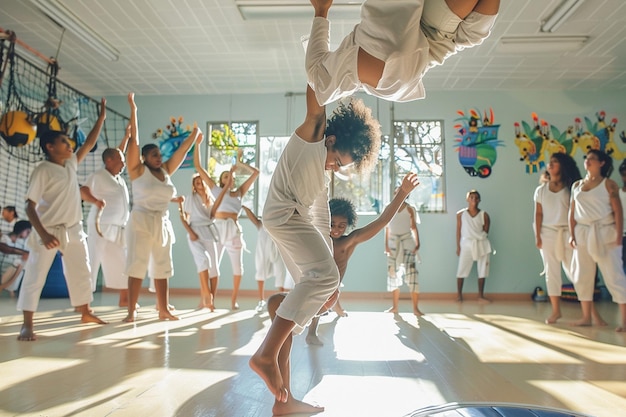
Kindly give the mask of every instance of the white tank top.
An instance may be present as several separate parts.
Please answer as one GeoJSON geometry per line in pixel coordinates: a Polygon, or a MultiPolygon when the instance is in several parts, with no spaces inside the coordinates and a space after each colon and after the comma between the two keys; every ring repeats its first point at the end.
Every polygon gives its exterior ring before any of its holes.
{"type": "Polygon", "coordinates": [[[483,230],[484,223],[484,211],[482,210],[479,211],[476,216],[472,217],[467,209],[463,209],[461,217],[461,239],[479,240],[486,239],[488,234],[483,230]]]}
{"type": "Polygon", "coordinates": [[[401,210],[396,213],[388,225],[389,231],[392,235],[402,235],[410,232],[411,228],[411,218],[409,213],[408,206],[401,210]]]}
{"type": "Polygon", "coordinates": [[[189,213],[191,225],[207,225],[213,222],[211,218],[210,214],[212,207],[211,203],[207,206],[203,203],[203,199],[196,192],[187,197],[184,203],[184,208],[187,213],[189,213]]]}
{"type": "Polygon", "coordinates": [[[133,209],[138,209],[144,211],[150,211],[167,212],[170,201],[176,194],[176,189],[172,182],[170,177],[165,170],[161,169],[165,177],[164,181],[160,181],[150,172],[149,168],[145,167],[142,175],[131,182],[133,197],[133,209]]]}
{"type": "Polygon", "coordinates": [[[555,192],[550,191],[548,182],[537,187],[534,196],[534,201],[542,205],[543,220],[542,224],[548,226],[568,226],[568,217],[570,193],[566,187],[555,193],[555,192]]]}
{"type": "Polygon", "coordinates": [[[582,191],[583,180],[579,184],[572,189],[572,196],[575,202],[574,219],[581,224],[589,224],[606,218],[612,215],[612,209],[609,194],[606,188],[606,177],[602,182],[592,189],[587,191],[582,191]]]}
{"type": "MultiPolygon", "coordinates": [[[[240,196],[238,195],[235,197],[231,196],[230,192],[227,192],[224,196],[221,203],[217,210],[221,212],[234,213],[238,214],[240,212],[242,205],[242,201],[240,196]]],[[[223,187],[216,186],[211,189],[214,198],[217,199],[221,192],[223,187]]]]}
{"type": "MultiPolygon", "coordinates": [[[[626,192],[624,192],[621,187],[619,190],[619,195],[621,202],[622,205],[623,219],[626,219],[626,192]]],[[[622,223],[624,224],[623,231],[624,235],[626,235],[626,220],[622,223]]]]}

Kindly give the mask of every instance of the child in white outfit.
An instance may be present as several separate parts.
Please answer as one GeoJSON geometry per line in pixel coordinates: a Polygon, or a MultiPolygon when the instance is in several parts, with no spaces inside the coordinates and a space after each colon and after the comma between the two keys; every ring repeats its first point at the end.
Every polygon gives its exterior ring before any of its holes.
{"type": "Polygon", "coordinates": [[[489,273],[489,263],[491,248],[491,244],[487,237],[490,227],[490,219],[488,214],[477,207],[480,202],[480,195],[477,190],[472,190],[467,193],[466,199],[468,203],[468,207],[457,212],[457,256],[459,256],[459,260],[457,272],[457,301],[463,301],[462,291],[464,280],[470,273],[474,262],[477,264],[478,282],[478,299],[479,303],[488,303],[489,301],[484,296],[484,290],[485,280],[489,273]]]}
{"type": "Polygon", "coordinates": [[[28,243],[30,253],[25,269],[26,270],[18,299],[17,308],[23,312],[24,320],[18,339],[22,341],[32,341],[37,339],[33,329],[33,316],[38,307],[39,299],[50,268],[58,251],[62,253],[63,268],[68,287],[71,304],[82,314],[82,322],[106,323],[90,312],[89,304],[93,299],[86,235],[83,231],[82,220],[81,197],[77,175],[78,165],[95,145],[106,116],[106,101],[102,99],[99,117],[83,145],[74,153],[69,138],[64,132],[50,131],[40,136],[40,145],[47,158],[38,165],[31,175],[27,196],[26,212],[34,230],[29,236],[28,243]]]}
{"type": "Polygon", "coordinates": [[[454,2],[452,6],[444,0],[366,0],[361,7],[361,20],[335,51],[329,52],[330,36],[330,24],[326,17],[332,1],[312,0],[316,12],[306,49],[306,67],[309,85],[314,89],[319,103],[323,105],[351,95],[361,89],[370,94],[391,101],[404,102],[423,98],[425,95],[422,78],[431,67],[443,64],[446,58],[466,48],[481,44],[489,35],[499,8],[499,0],[469,0],[465,2],[454,2]]]}

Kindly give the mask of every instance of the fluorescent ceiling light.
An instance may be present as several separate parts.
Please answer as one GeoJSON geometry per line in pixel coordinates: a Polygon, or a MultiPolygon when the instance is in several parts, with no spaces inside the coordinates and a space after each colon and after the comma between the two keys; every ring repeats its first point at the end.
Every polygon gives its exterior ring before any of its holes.
{"type": "MultiPolygon", "coordinates": [[[[314,10],[312,6],[309,2],[299,2],[296,0],[235,0],[237,7],[244,20],[290,19],[303,19],[312,20],[314,16],[314,10]]],[[[329,20],[351,20],[358,21],[360,18],[361,1],[347,1],[343,2],[335,1],[329,11],[329,20]]]]}
{"type": "Polygon", "coordinates": [[[31,2],[45,14],[61,26],[72,33],[106,58],[111,61],[118,61],[120,53],[101,36],[85,23],[75,14],[58,0],[31,0],[31,2]]]}
{"type": "Polygon", "coordinates": [[[579,50],[589,38],[588,36],[533,36],[505,37],[501,38],[498,46],[497,51],[502,53],[517,54],[550,53],[555,53],[579,50]]]}
{"type": "Polygon", "coordinates": [[[561,4],[546,21],[543,22],[541,26],[541,32],[553,32],[557,30],[575,11],[585,0],[564,0],[561,4]]]}

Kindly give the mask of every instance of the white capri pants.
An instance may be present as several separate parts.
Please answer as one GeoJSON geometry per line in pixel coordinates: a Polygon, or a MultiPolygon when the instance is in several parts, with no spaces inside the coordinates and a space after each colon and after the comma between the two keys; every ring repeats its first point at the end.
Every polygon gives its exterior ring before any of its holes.
{"type": "Polygon", "coordinates": [[[96,285],[99,271],[101,267],[105,286],[109,288],[119,290],[128,288],[127,276],[125,272],[127,256],[125,247],[124,246],[101,237],[95,230],[95,225],[88,224],[88,239],[87,239],[90,262],[92,282],[92,291],[96,291],[96,285]]]}
{"type": "Polygon", "coordinates": [[[288,293],[276,312],[281,318],[292,321],[296,324],[294,333],[300,333],[339,286],[339,272],[333,257],[332,249],[328,245],[321,233],[314,225],[304,219],[298,213],[294,213],[287,222],[279,226],[265,225],[277,246],[295,283],[294,288],[288,293]]]}
{"type": "Polygon", "coordinates": [[[595,282],[596,263],[599,268],[607,288],[612,296],[614,302],[620,304],[626,303],[626,275],[624,274],[621,257],[622,253],[622,247],[615,244],[617,232],[614,224],[599,226],[598,237],[598,242],[602,249],[600,254],[590,254],[589,238],[592,227],[578,223],[575,228],[576,244],[573,254],[572,268],[572,280],[579,301],[593,301],[595,282]]]}
{"type": "Polygon", "coordinates": [[[128,246],[126,274],[130,277],[141,279],[145,277],[147,272],[149,277],[155,279],[162,279],[169,278],[173,275],[172,246],[174,242],[174,234],[168,212],[149,212],[133,210],[130,214],[127,230],[127,238],[128,246]]]}
{"type": "Polygon", "coordinates": [[[473,254],[472,247],[474,245],[474,241],[467,239],[461,239],[460,248],[459,260],[456,278],[465,278],[470,274],[474,261],[476,261],[477,269],[477,274],[479,278],[486,278],[489,274],[489,268],[490,252],[488,252],[484,255],[475,259],[473,254]]]}
{"type": "Polygon", "coordinates": [[[218,277],[217,258],[217,245],[214,239],[209,240],[200,238],[192,242],[188,234],[187,239],[196,267],[198,273],[207,270],[209,271],[209,277],[218,277]]]}
{"type": "Polygon", "coordinates": [[[217,244],[217,253],[219,257],[219,261],[218,264],[221,264],[222,257],[225,249],[230,259],[233,275],[243,275],[243,242],[241,234],[241,229],[239,223],[229,218],[227,219],[215,219],[214,224],[218,231],[219,237],[219,241],[217,244]]]}
{"type": "Polygon", "coordinates": [[[572,280],[571,271],[571,265],[573,254],[573,250],[569,242],[569,233],[566,227],[556,228],[543,226],[540,231],[542,243],[542,248],[539,250],[543,261],[547,292],[549,296],[561,296],[562,292],[562,287],[561,268],[564,270],[567,277],[570,281],[572,280]]]}
{"type": "Polygon", "coordinates": [[[25,268],[25,273],[16,308],[21,311],[37,311],[39,300],[49,272],[57,252],[61,250],[63,269],[69,293],[71,305],[75,307],[88,304],[93,300],[91,278],[91,274],[87,244],[87,236],[83,230],[82,221],[68,228],[61,227],[53,228],[47,228],[48,232],[54,235],[61,243],[61,248],[47,249],[42,244],[39,236],[34,229],[29,237],[28,244],[30,252],[25,268]]]}

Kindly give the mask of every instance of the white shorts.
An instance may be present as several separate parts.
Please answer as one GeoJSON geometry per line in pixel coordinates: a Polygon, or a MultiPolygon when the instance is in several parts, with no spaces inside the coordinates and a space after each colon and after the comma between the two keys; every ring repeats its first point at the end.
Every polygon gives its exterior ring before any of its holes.
{"type": "Polygon", "coordinates": [[[218,232],[219,237],[219,241],[217,245],[217,253],[219,257],[219,262],[220,264],[223,254],[225,248],[230,258],[233,275],[243,275],[243,259],[242,255],[244,246],[240,225],[232,219],[228,218],[229,219],[215,219],[214,224],[218,232]]]}
{"type": "Polygon", "coordinates": [[[126,262],[126,248],[116,243],[99,236],[95,230],[95,225],[89,225],[88,246],[92,279],[92,290],[95,291],[98,274],[101,267],[105,286],[114,289],[128,289],[127,275],[125,274],[126,262]]]}
{"type": "Polygon", "coordinates": [[[172,250],[174,235],[168,213],[152,212],[145,212],[133,209],[130,214],[127,230],[127,236],[128,248],[126,274],[130,277],[143,279],[147,272],[149,277],[157,279],[169,278],[173,275],[172,250]]]}
{"type": "Polygon", "coordinates": [[[198,273],[207,270],[209,271],[209,277],[218,277],[217,258],[217,246],[215,240],[212,239],[208,240],[199,238],[193,242],[187,235],[187,239],[196,267],[198,273]]]}
{"type": "Polygon", "coordinates": [[[465,241],[461,240],[461,247],[457,272],[457,278],[465,278],[470,274],[474,261],[476,261],[477,269],[478,278],[486,278],[489,274],[489,270],[490,252],[476,259],[473,258],[471,247],[471,241],[465,241]]]}

